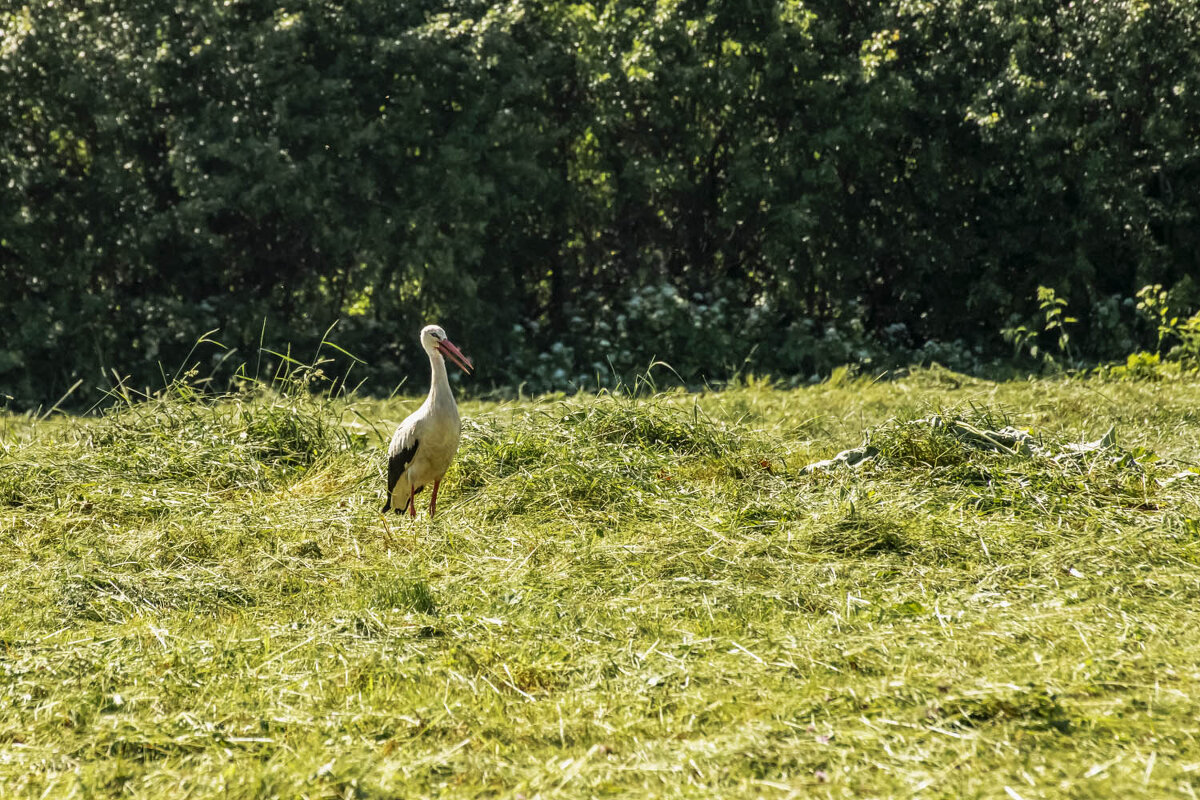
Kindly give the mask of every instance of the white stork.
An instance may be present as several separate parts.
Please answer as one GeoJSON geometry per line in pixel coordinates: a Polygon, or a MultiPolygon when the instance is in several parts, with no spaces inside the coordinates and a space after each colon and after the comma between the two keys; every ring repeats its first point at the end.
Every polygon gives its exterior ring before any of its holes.
{"type": "Polygon", "coordinates": [[[441,326],[429,325],[422,329],[419,340],[429,357],[432,375],[429,393],[424,403],[401,423],[391,440],[388,452],[387,498],[382,511],[408,512],[412,518],[416,516],[415,497],[429,482],[433,485],[430,506],[430,517],[434,516],[439,485],[456,453],[460,441],[461,425],[457,407],[450,388],[443,355],[470,375],[473,364],[449,339],[441,326]]]}

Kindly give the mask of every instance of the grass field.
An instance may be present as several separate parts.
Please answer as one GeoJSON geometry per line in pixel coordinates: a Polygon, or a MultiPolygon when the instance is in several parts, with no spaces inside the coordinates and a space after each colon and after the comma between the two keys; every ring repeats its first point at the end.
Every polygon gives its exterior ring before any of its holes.
{"type": "Polygon", "coordinates": [[[1200,784],[1200,478],[1200,383],[1112,383],[1093,379],[990,383],[934,369],[879,383],[846,380],[792,391],[754,384],[703,394],[667,393],[464,404],[464,444],[441,495],[437,520],[382,519],[383,441],[419,399],[332,401],[258,391],[206,403],[178,385],[157,400],[121,405],[101,418],[0,416],[0,796],[8,798],[822,797],[1073,798],[1194,797],[1200,784]],[[984,432],[1010,424],[1033,434],[1035,447],[989,448],[930,415],[984,432]],[[879,454],[857,466],[805,472],[802,468],[867,439],[879,454]],[[1075,453],[1067,444],[1096,440],[1115,425],[1116,445],[1075,453]]]}

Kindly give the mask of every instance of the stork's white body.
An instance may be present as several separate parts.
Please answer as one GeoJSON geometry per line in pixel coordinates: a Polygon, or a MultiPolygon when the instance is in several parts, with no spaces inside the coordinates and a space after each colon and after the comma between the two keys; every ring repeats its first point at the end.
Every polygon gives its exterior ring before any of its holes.
{"type": "Polygon", "coordinates": [[[451,356],[461,367],[465,358],[446,339],[444,331],[436,326],[428,326],[422,331],[421,340],[430,360],[431,372],[430,392],[424,403],[401,423],[391,440],[388,452],[388,497],[383,510],[407,511],[415,516],[415,495],[427,485],[432,484],[431,517],[435,510],[438,485],[448,469],[458,449],[461,433],[461,422],[450,386],[442,353],[448,345],[451,356]]]}

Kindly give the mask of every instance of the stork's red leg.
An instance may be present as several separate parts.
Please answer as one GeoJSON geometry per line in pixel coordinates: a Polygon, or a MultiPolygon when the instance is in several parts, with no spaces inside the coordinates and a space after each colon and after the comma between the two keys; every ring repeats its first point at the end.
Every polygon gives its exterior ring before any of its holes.
{"type": "Polygon", "coordinates": [[[430,507],[430,517],[434,517],[438,490],[440,483],[440,479],[435,479],[433,485],[430,507]]]}
{"type": "Polygon", "coordinates": [[[415,486],[410,483],[410,495],[408,503],[409,516],[415,518],[416,514],[415,507],[415,486]]]}

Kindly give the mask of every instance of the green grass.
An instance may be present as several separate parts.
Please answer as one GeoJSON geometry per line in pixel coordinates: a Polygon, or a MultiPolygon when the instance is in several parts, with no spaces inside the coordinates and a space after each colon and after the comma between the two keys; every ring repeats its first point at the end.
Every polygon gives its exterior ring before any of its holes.
{"type": "Polygon", "coordinates": [[[702,395],[677,393],[464,404],[464,446],[441,494],[437,520],[380,519],[384,436],[419,400],[345,401],[254,391],[209,403],[180,388],[95,418],[0,416],[0,797],[342,798],[429,797],[1194,797],[1200,776],[1200,479],[1172,478],[1200,460],[1200,383],[986,382],[934,370],[879,384],[852,380],[786,392],[758,383],[702,395]],[[989,451],[919,421],[935,413],[980,427],[1029,429],[1049,451],[1115,430],[1120,448],[1067,458],[989,451]],[[854,469],[804,472],[803,467],[868,441],[880,454],[854,469]]]}

